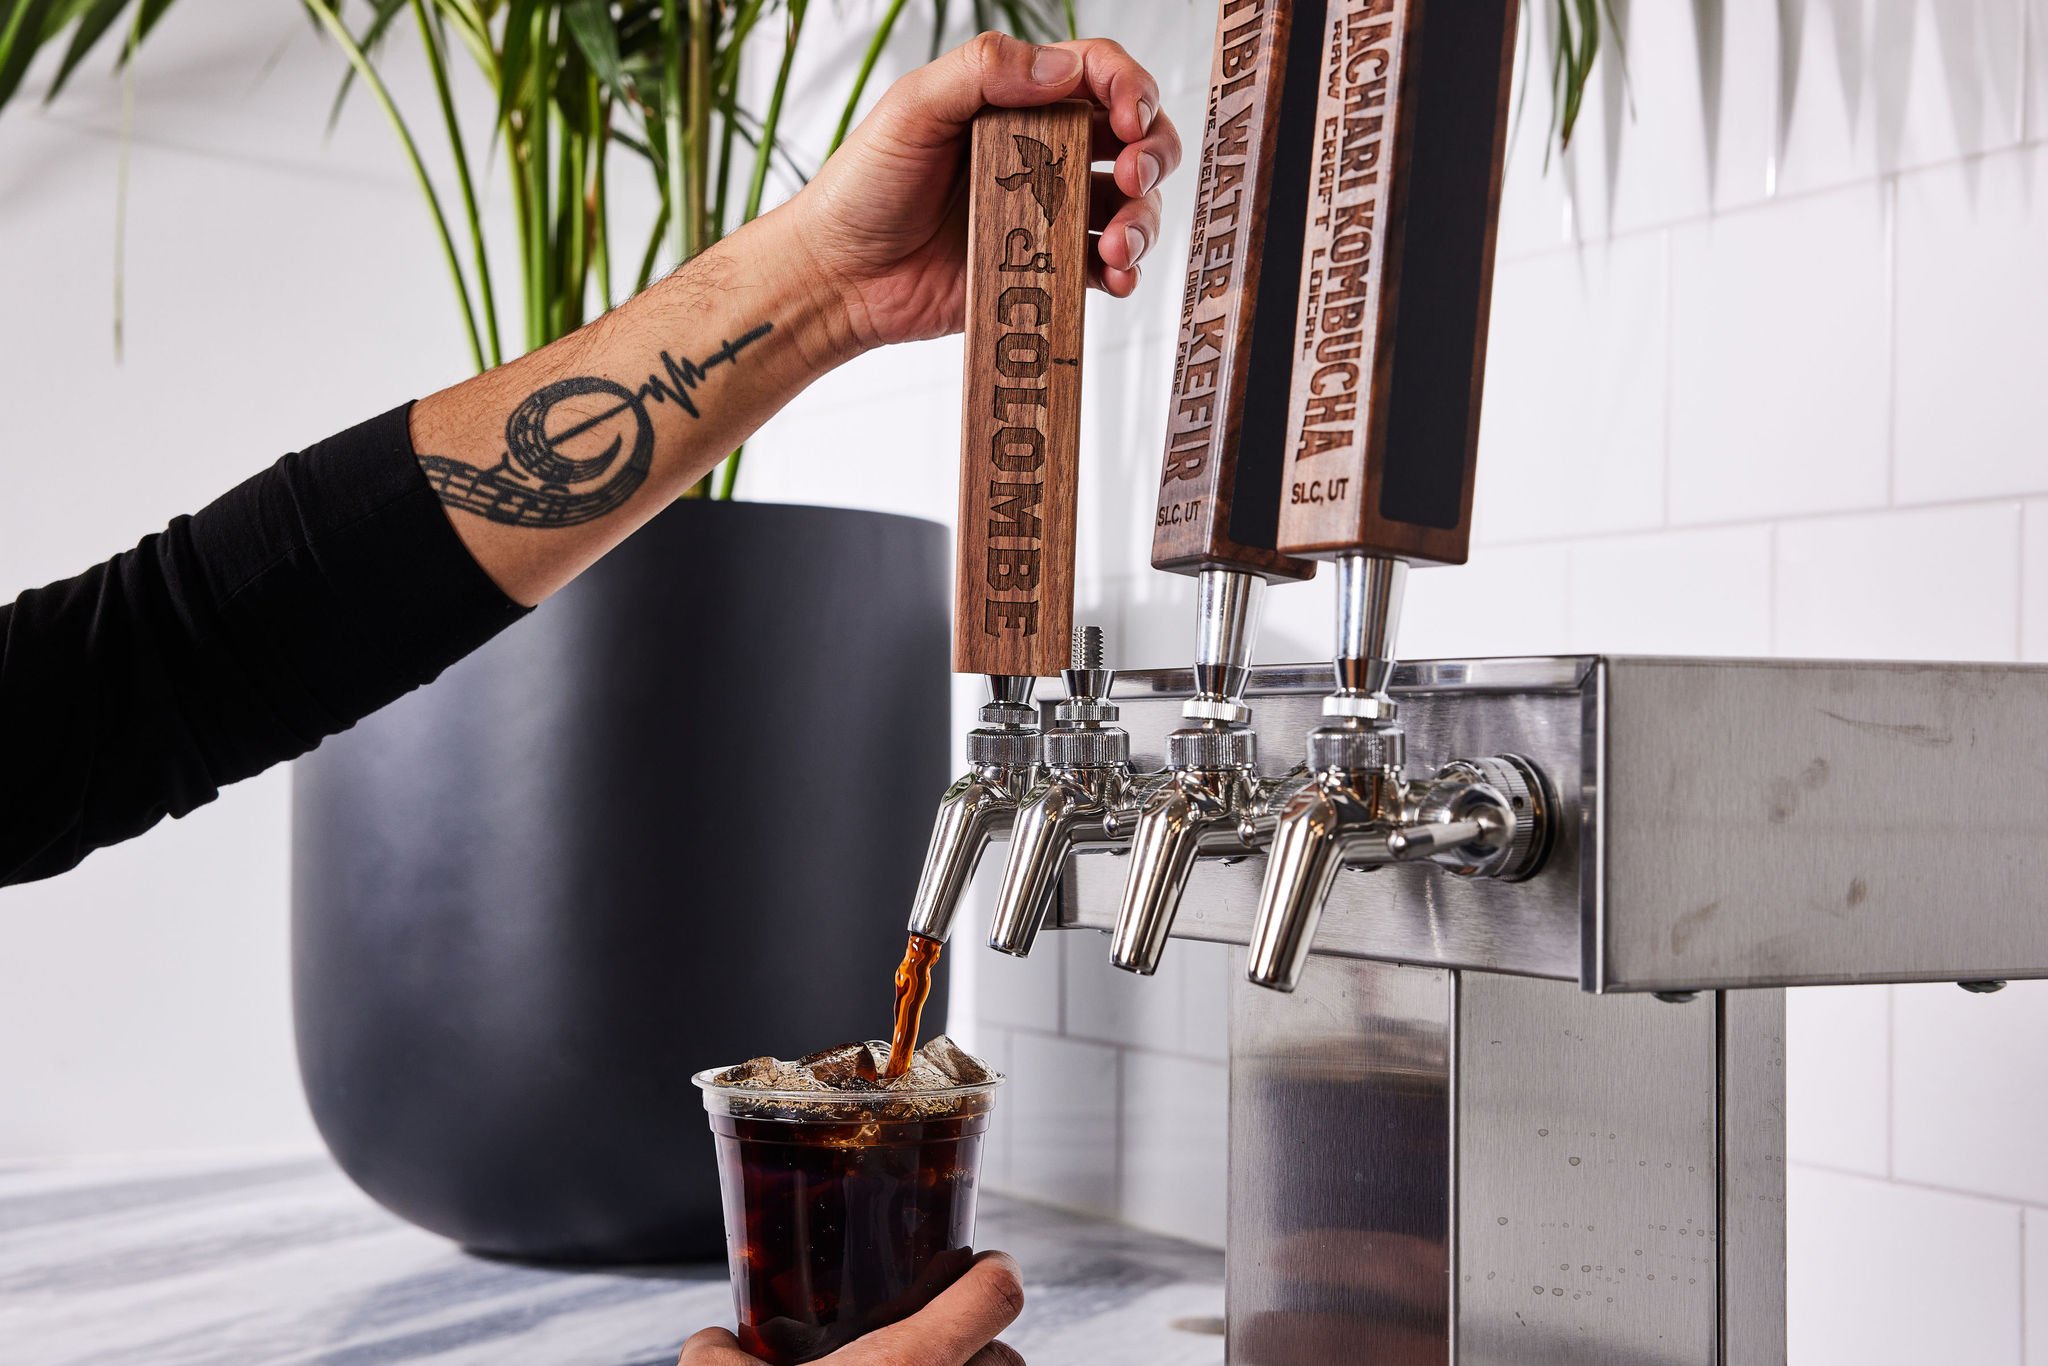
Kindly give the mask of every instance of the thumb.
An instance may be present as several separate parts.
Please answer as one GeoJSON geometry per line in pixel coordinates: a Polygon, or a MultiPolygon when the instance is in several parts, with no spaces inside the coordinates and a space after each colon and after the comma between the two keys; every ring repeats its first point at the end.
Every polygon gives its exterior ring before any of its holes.
{"type": "Polygon", "coordinates": [[[1073,93],[1082,80],[1085,64],[1081,54],[1067,47],[1034,45],[1001,33],[984,32],[897,81],[876,108],[877,119],[895,136],[920,145],[941,144],[957,136],[983,107],[1028,108],[1053,103],[1073,93]]]}
{"type": "Polygon", "coordinates": [[[1017,1263],[1004,1253],[988,1252],[979,1255],[965,1274],[918,1313],[870,1334],[843,1350],[849,1365],[881,1366],[885,1363],[914,1362],[924,1366],[962,1366],[972,1360],[976,1366],[984,1366],[987,1357],[980,1355],[1001,1330],[1009,1326],[1022,1310],[1024,1295],[1017,1263]]]}

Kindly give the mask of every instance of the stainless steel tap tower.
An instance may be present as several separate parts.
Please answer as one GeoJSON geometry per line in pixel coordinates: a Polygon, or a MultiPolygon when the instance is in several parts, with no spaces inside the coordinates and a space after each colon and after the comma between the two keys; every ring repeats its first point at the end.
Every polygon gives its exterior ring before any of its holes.
{"type": "Polygon", "coordinates": [[[1113,672],[1084,632],[1042,733],[1021,675],[1002,685],[972,742],[976,768],[946,795],[911,928],[941,935],[988,832],[1014,827],[990,942],[1021,955],[1043,926],[1104,931],[1117,966],[1150,974],[1174,935],[1242,946],[1231,1002],[1228,1354],[1233,1366],[1393,1361],[1485,1366],[1762,1366],[1784,1362],[1784,985],[2048,977],[2048,771],[2017,738],[2048,733],[2048,668],[1579,657],[1399,662],[1397,631],[1409,565],[1460,564],[1466,555],[1517,0],[1222,0],[1154,546],[1155,568],[1195,576],[1198,619],[1192,668],[1113,672]],[[1336,576],[1335,640],[1329,666],[1251,666],[1260,596],[1327,561],[1336,576]],[[1928,801],[1925,793],[1997,792],[1995,804],[1928,801]]]}

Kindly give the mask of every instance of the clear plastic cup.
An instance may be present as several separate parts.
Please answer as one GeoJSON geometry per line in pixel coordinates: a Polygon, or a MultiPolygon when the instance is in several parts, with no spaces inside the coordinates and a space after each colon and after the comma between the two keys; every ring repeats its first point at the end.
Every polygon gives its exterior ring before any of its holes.
{"type": "Polygon", "coordinates": [[[1000,1075],[982,1083],[924,1090],[875,1092],[772,1091],[719,1085],[714,1069],[696,1075],[715,1138],[739,1340],[745,1349],[775,1366],[812,1361],[877,1328],[912,1314],[958,1278],[970,1264],[982,1144],[1000,1075]]]}

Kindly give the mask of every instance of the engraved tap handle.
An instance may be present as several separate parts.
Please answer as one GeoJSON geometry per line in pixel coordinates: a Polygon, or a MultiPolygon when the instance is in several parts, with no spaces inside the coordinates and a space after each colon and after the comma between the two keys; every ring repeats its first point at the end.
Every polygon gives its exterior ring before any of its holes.
{"type": "Polygon", "coordinates": [[[1193,575],[1222,568],[1284,581],[1311,577],[1315,564],[1275,551],[1288,381],[1308,171],[1315,142],[1315,80],[1325,0],[1270,0],[1254,5],[1219,0],[1216,36],[1154,531],[1152,563],[1156,569],[1193,575]]]}
{"type": "Polygon", "coordinates": [[[1319,133],[1307,205],[1277,545],[1287,553],[1328,558],[1352,553],[1415,562],[1462,563],[1467,557],[1483,370],[1518,0],[1330,0],[1324,27],[1316,122],[1319,133]]]}
{"type": "Polygon", "coordinates": [[[973,124],[970,172],[963,411],[953,670],[990,675],[996,695],[1030,696],[1024,681],[1058,672],[1066,663],[1072,622],[1084,298],[1087,274],[1091,117],[1088,105],[1068,102],[1033,110],[986,110],[973,124]]]}

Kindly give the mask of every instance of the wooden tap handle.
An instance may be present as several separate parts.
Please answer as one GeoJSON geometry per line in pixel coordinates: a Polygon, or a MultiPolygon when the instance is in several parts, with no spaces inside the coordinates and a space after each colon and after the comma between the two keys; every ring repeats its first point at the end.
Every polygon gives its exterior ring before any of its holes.
{"type": "Polygon", "coordinates": [[[1302,263],[1278,544],[1287,553],[1322,556],[1356,551],[1423,562],[1462,563],[1467,557],[1488,318],[1518,0],[1329,0],[1318,85],[1317,140],[1302,263]]]}
{"type": "Polygon", "coordinates": [[[1154,534],[1153,567],[1190,574],[1212,567],[1237,568],[1277,579],[1307,578],[1314,563],[1281,555],[1275,548],[1304,209],[1314,139],[1315,84],[1326,0],[1218,0],[1217,28],[1154,534]]]}
{"type": "Polygon", "coordinates": [[[974,121],[970,167],[963,412],[954,643],[955,672],[1026,676],[1051,675],[1067,665],[1072,616],[1083,327],[1091,172],[1091,110],[1086,104],[1068,102],[1038,109],[985,111],[974,121]]]}

